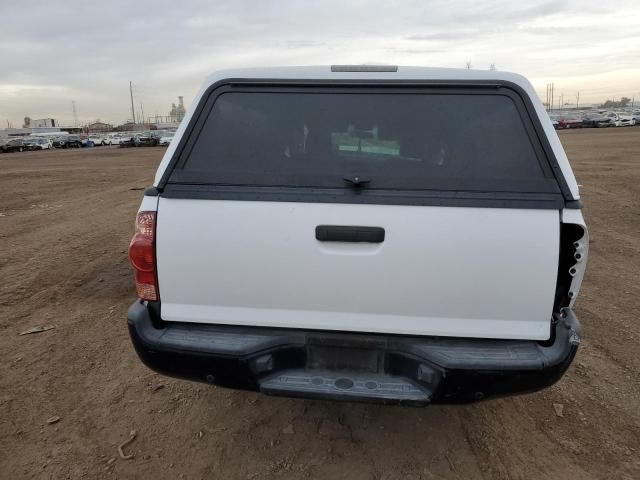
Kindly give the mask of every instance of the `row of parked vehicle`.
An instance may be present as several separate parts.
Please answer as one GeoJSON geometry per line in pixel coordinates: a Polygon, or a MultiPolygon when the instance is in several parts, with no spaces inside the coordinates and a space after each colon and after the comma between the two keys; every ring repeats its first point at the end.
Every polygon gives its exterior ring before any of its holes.
{"type": "Polygon", "coordinates": [[[117,145],[122,147],[143,146],[168,146],[173,137],[174,132],[161,130],[150,130],[150,131],[104,134],[93,134],[87,138],[96,146],[117,145]]]}
{"type": "Polygon", "coordinates": [[[64,135],[66,136],[54,137],[52,138],[48,137],[32,136],[9,139],[0,140],[0,151],[6,153],[39,150],[45,150],[55,148],[78,148],[94,146],[93,142],[86,135],[83,139],[80,135],[64,135]]]}
{"type": "Polygon", "coordinates": [[[618,127],[640,125],[640,110],[625,112],[598,110],[600,111],[578,112],[564,112],[551,114],[552,121],[556,129],[585,128],[618,127]]]}
{"type": "Polygon", "coordinates": [[[0,151],[7,153],[12,152],[21,152],[27,150],[40,150],[52,148],[52,146],[48,138],[37,137],[31,138],[20,138],[0,140],[0,151]]]}
{"type": "Polygon", "coordinates": [[[39,150],[45,150],[53,148],[76,148],[117,145],[121,147],[154,146],[168,146],[173,137],[174,133],[169,131],[150,131],[146,132],[122,133],[79,135],[72,134],[55,137],[27,136],[27,137],[0,139],[0,152],[6,153],[39,150]]]}
{"type": "Polygon", "coordinates": [[[168,146],[173,138],[175,132],[165,131],[159,131],[149,131],[139,132],[123,136],[119,140],[119,147],[132,147],[155,146],[168,146]]]}

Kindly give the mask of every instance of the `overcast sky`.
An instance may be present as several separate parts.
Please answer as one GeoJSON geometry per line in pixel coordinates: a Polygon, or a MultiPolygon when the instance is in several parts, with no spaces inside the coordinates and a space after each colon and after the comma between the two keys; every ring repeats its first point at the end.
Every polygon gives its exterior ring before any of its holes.
{"type": "Polygon", "coordinates": [[[189,104],[205,75],[217,69],[242,66],[303,65],[342,63],[382,63],[452,67],[464,67],[469,60],[474,68],[485,69],[494,62],[498,69],[519,72],[530,78],[543,97],[546,82],[555,82],[556,92],[574,103],[577,90],[583,102],[598,102],[610,97],[635,96],[640,104],[640,1],[543,0],[539,1],[495,0],[339,1],[178,0],[130,1],[0,1],[0,126],[6,126],[7,119],[19,127],[24,116],[35,118],[52,117],[64,121],[72,121],[72,100],[76,101],[80,121],[106,120],[117,123],[130,119],[129,80],[133,81],[136,110],[143,106],[145,115],[166,115],[180,94],[189,104]]]}

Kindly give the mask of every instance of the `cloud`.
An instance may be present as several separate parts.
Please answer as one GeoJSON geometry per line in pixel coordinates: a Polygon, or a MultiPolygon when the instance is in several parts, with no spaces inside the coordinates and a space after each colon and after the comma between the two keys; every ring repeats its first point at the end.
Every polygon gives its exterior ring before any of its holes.
{"type": "Polygon", "coordinates": [[[468,59],[475,67],[486,68],[493,62],[498,68],[517,71],[542,82],[553,81],[569,90],[580,90],[579,80],[613,71],[606,85],[612,90],[640,90],[635,78],[627,78],[640,57],[640,11],[636,0],[611,3],[571,0],[530,2],[524,3],[502,0],[483,1],[413,0],[398,3],[380,0],[328,1],[319,2],[227,0],[137,1],[114,0],[107,5],[93,2],[62,1],[48,2],[25,0],[16,3],[0,2],[0,18],[4,19],[0,35],[0,122],[10,120],[18,124],[24,116],[51,116],[67,122],[72,118],[71,101],[75,99],[81,119],[89,121],[98,117],[118,123],[130,117],[128,81],[133,80],[136,109],[143,105],[146,114],[166,114],[179,94],[190,101],[205,76],[215,69],[250,66],[379,62],[383,63],[462,67],[468,59]]]}

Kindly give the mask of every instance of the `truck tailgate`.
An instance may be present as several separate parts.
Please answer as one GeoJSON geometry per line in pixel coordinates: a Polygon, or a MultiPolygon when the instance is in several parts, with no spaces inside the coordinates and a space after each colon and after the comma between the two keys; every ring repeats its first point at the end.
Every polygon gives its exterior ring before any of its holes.
{"type": "Polygon", "coordinates": [[[549,338],[558,264],[559,210],[318,203],[211,200],[160,198],[157,221],[157,266],[162,318],[169,321],[441,336],[541,340],[549,338]],[[314,231],[318,225],[382,227],[386,234],[381,243],[319,241],[314,231]]]}

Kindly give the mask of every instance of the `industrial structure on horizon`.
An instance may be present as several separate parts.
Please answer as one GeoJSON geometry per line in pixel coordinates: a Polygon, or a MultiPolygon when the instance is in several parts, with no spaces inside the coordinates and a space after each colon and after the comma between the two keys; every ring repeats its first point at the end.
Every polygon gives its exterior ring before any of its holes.
{"type": "Polygon", "coordinates": [[[177,127],[183,119],[186,113],[186,109],[184,105],[184,96],[178,96],[178,104],[173,103],[170,111],[167,116],[156,116],[148,118],[148,122],[142,122],[146,125],[155,125],[155,128],[160,129],[177,128],[177,127]]]}
{"type": "Polygon", "coordinates": [[[21,128],[13,128],[9,123],[6,129],[0,129],[0,136],[23,136],[36,133],[41,134],[53,134],[57,132],[80,133],[104,133],[114,131],[153,130],[171,130],[176,129],[186,114],[186,109],[184,105],[184,96],[178,96],[178,103],[173,103],[168,115],[161,116],[159,115],[140,120],[139,116],[136,122],[130,120],[120,125],[115,125],[98,119],[91,123],[80,125],[64,125],[56,119],[52,118],[33,119],[29,116],[24,117],[24,121],[21,128]]]}

